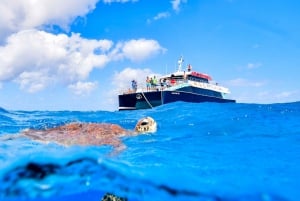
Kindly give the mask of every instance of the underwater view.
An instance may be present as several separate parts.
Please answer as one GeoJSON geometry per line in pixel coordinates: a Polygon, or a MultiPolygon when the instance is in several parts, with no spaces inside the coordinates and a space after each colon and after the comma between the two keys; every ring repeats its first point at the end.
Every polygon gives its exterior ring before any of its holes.
{"type": "Polygon", "coordinates": [[[44,201],[79,200],[100,201],[105,195],[110,194],[123,200],[142,201],[177,200],[238,201],[242,200],[273,201],[296,201],[300,199],[300,102],[275,104],[209,103],[191,103],[177,102],[145,110],[123,111],[11,111],[0,109],[0,200],[5,201],[29,200],[34,201],[40,200],[44,201]],[[109,144],[97,145],[77,145],[65,146],[51,141],[43,142],[19,135],[23,130],[30,129],[42,130],[52,128],[73,122],[90,123],[106,123],[117,124],[129,132],[133,131],[138,120],[148,115],[157,121],[157,132],[135,135],[124,135],[119,138],[124,148],[116,152],[116,147],[109,144]]]}

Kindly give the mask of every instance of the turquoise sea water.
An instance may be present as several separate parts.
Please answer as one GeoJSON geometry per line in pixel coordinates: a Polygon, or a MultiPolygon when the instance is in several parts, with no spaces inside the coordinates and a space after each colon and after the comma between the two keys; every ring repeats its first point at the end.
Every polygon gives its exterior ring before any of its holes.
{"type": "Polygon", "coordinates": [[[300,102],[293,103],[260,105],[261,104],[227,104],[207,103],[199,104],[179,102],[162,106],[149,110],[115,112],[99,111],[84,112],[72,111],[8,111],[0,108],[0,200],[41,200],[45,201],[76,200],[100,200],[104,193],[109,192],[128,199],[137,201],[144,200],[211,200],[233,201],[242,200],[281,201],[285,200],[294,201],[300,200],[300,102]],[[140,117],[151,116],[158,122],[158,129],[156,133],[131,137],[123,137],[122,140],[128,148],[118,154],[111,155],[112,147],[108,146],[80,146],[64,147],[53,143],[45,144],[22,138],[15,137],[22,129],[31,128],[48,128],[74,121],[89,122],[106,122],[118,124],[127,129],[132,129],[140,117]]]}

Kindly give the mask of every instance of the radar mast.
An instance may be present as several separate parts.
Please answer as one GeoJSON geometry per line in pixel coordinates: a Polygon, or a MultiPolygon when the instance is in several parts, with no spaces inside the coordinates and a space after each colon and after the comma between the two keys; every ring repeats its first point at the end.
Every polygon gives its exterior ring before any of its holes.
{"type": "Polygon", "coordinates": [[[182,55],[178,61],[178,70],[176,71],[181,72],[182,70],[182,65],[184,61],[182,55]]]}

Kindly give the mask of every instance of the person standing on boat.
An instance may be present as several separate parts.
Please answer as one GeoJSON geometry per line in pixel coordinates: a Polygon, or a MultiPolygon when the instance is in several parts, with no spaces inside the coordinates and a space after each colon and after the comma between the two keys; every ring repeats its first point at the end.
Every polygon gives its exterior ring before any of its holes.
{"type": "Polygon", "coordinates": [[[137,90],[137,82],[134,80],[133,79],[131,85],[132,83],[132,89],[135,93],[137,90]]]}
{"type": "Polygon", "coordinates": [[[151,87],[151,82],[149,77],[147,75],[146,81],[146,85],[147,91],[149,91],[151,87]]]}
{"type": "Polygon", "coordinates": [[[151,76],[150,81],[150,86],[152,89],[154,85],[153,82],[153,78],[151,76]]]}
{"type": "Polygon", "coordinates": [[[192,69],[192,66],[189,64],[187,68],[187,69],[189,73],[192,69]]]}
{"type": "Polygon", "coordinates": [[[153,84],[156,88],[157,84],[157,80],[155,75],[153,78],[153,84]]]}

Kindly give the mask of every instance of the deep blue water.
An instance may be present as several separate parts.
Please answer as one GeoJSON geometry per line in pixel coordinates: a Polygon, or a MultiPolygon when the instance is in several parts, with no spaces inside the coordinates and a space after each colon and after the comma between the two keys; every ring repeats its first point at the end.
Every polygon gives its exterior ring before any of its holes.
{"type": "Polygon", "coordinates": [[[260,105],[261,104],[226,104],[208,103],[198,104],[177,102],[173,104],[164,105],[150,110],[127,111],[121,112],[93,111],[89,112],[67,111],[8,111],[0,108],[0,200],[42,200],[46,201],[75,200],[82,200],[99,201],[106,191],[135,201],[144,200],[224,200],[228,201],[245,200],[258,200],[265,201],[278,200],[300,201],[300,102],[293,103],[260,105]],[[81,146],[64,147],[53,143],[45,144],[23,138],[15,138],[20,131],[27,128],[47,128],[74,121],[89,122],[103,122],[116,123],[127,129],[133,129],[138,119],[145,116],[151,116],[158,122],[158,129],[156,133],[131,137],[121,138],[128,148],[118,154],[111,156],[112,146],[81,146]]]}

